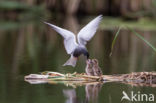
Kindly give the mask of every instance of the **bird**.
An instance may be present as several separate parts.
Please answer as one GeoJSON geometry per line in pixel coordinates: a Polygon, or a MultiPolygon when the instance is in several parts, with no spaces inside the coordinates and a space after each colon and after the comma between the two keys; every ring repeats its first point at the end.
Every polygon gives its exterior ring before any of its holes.
{"type": "Polygon", "coordinates": [[[90,41],[95,34],[99,25],[99,24],[102,19],[102,15],[97,16],[95,19],[94,19],[91,21],[78,32],[77,36],[72,32],[68,30],[62,28],[47,22],[43,22],[48,25],[64,38],[64,46],[67,53],[68,55],[69,53],[70,57],[65,63],[64,65],[63,63],[63,66],[67,66],[68,65],[74,67],[76,66],[77,61],[78,57],[82,54],[87,58],[85,59],[89,59],[89,53],[86,47],[87,42],[90,41]]]}
{"type": "Polygon", "coordinates": [[[86,60],[86,65],[87,63],[85,70],[87,75],[92,76],[94,76],[94,73],[92,68],[93,64],[92,66],[92,61],[93,60],[90,59],[86,60]]]}
{"type": "Polygon", "coordinates": [[[92,59],[93,67],[92,67],[94,74],[94,76],[101,76],[103,74],[101,68],[99,67],[98,60],[94,59],[92,59]]]}

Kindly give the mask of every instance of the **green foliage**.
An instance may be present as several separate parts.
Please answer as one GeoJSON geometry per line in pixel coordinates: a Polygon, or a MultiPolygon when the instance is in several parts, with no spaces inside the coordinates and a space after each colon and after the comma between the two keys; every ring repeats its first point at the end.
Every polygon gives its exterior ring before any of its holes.
{"type": "Polygon", "coordinates": [[[110,56],[112,55],[112,50],[113,52],[114,45],[118,36],[121,29],[121,28],[120,26],[116,34],[115,35],[114,39],[113,39],[111,47],[111,51],[110,56]]]}
{"type": "MultiPolygon", "coordinates": [[[[148,41],[141,36],[141,34],[137,33],[135,30],[130,27],[126,26],[128,30],[132,31],[131,32],[142,40],[156,52],[156,48],[148,41]]],[[[118,36],[119,36],[119,33],[122,27],[121,25],[120,27],[115,35],[114,39],[113,39],[111,47],[111,51],[110,56],[112,55],[112,52],[116,41],[118,36]]]]}
{"type": "Polygon", "coordinates": [[[23,3],[18,2],[14,1],[0,1],[0,9],[3,10],[3,9],[6,10],[21,9],[28,9],[29,7],[29,6],[23,3]]]}
{"type": "Polygon", "coordinates": [[[0,30],[6,30],[11,29],[15,29],[19,27],[19,24],[15,22],[6,22],[0,21],[0,30]]]}
{"type": "Polygon", "coordinates": [[[133,35],[134,34],[142,40],[149,46],[156,52],[156,48],[149,42],[142,37],[141,34],[138,33],[131,28],[127,27],[132,33],[133,31],[133,35]]]}
{"type": "Polygon", "coordinates": [[[144,18],[137,20],[126,21],[120,18],[105,17],[104,18],[101,24],[100,29],[106,29],[110,30],[111,28],[111,30],[117,27],[120,27],[124,25],[134,29],[143,30],[155,30],[156,26],[156,20],[154,19],[144,18]]]}
{"type": "Polygon", "coordinates": [[[152,3],[155,8],[156,8],[156,0],[152,0],[152,3]]]}
{"type": "MultiPolygon", "coordinates": [[[[46,8],[45,10],[45,6],[43,4],[41,5],[34,5],[32,6],[25,3],[14,1],[0,1],[0,11],[16,11],[13,13],[17,14],[16,17],[18,20],[24,20],[22,21],[33,20],[31,19],[36,20],[38,20],[42,18],[47,18],[44,16],[48,16],[45,14],[48,14],[46,8]],[[20,11],[17,11],[18,10],[20,11]]],[[[3,12],[2,13],[3,15],[3,12]]]]}

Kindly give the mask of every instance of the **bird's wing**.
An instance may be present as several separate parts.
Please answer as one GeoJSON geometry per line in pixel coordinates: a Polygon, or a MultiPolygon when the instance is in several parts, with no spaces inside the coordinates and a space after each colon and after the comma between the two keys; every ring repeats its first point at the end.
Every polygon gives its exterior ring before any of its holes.
{"type": "Polygon", "coordinates": [[[68,54],[71,54],[78,44],[76,43],[76,39],[74,33],[71,32],[67,30],[54,25],[46,22],[43,22],[46,24],[50,26],[64,38],[64,45],[66,50],[68,54]]]}
{"type": "Polygon", "coordinates": [[[102,19],[102,15],[100,15],[94,19],[90,22],[84,27],[82,28],[78,34],[78,43],[82,45],[86,45],[87,41],[89,41],[94,35],[98,27],[100,22],[102,19]]]}

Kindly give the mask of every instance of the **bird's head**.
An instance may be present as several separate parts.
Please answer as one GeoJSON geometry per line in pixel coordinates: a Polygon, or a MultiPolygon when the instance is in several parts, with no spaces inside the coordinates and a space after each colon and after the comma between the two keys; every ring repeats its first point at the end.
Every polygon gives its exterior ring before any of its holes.
{"type": "Polygon", "coordinates": [[[87,64],[88,68],[91,68],[92,66],[92,60],[91,59],[87,59],[86,62],[86,66],[87,64]]]}
{"type": "Polygon", "coordinates": [[[94,65],[98,65],[98,60],[96,59],[92,59],[92,61],[94,65]]]}

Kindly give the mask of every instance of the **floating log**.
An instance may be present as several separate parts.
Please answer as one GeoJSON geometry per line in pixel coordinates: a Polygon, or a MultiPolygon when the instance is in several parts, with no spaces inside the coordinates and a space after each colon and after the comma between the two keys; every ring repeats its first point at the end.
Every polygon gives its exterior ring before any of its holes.
{"type": "Polygon", "coordinates": [[[101,69],[98,64],[98,60],[94,59],[88,59],[86,62],[86,69],[85,67],[86,73],[75,73],[77,72],[64,74],[61,73],[48,71],[43,72],[40,74],[31,74],[27,76],[25,76],[25,81],[27,81],[32,84],[45,83],[53,83],[51,84],[63,83],[67,85],[70,85],[74,87],[74,85],[79,85],[94,84],[98,83],[113,82],[119,82],[129,84],[135,86],[149,86],[156,87],[156,72],[135,72],[127,74],[123,74],[107,75],[103,75],[101,69]]]}
{"type": "Polygon", "coordinates": [[[87,73],[75,73],[77,72],[70,74],[71,73],[63,74],[57,72],[53,72],[47,71],[48,72],[43,72],[40,74],[31,74],[27,76],[25,76],[25,81],[27,81],[31,83],[31,84],[46,83],[53,83],[51,84],[64,83],[66,85],[70,85],[74,87],[74,85],[80,85],[93,84],[97,83],[114,82],[119,82],[128,84],[136,86],[149,86],[156,87],[156,72],[138,72],[127,74],[108,75],[96,76],[90,76],[85,74],[87,73]]]}

